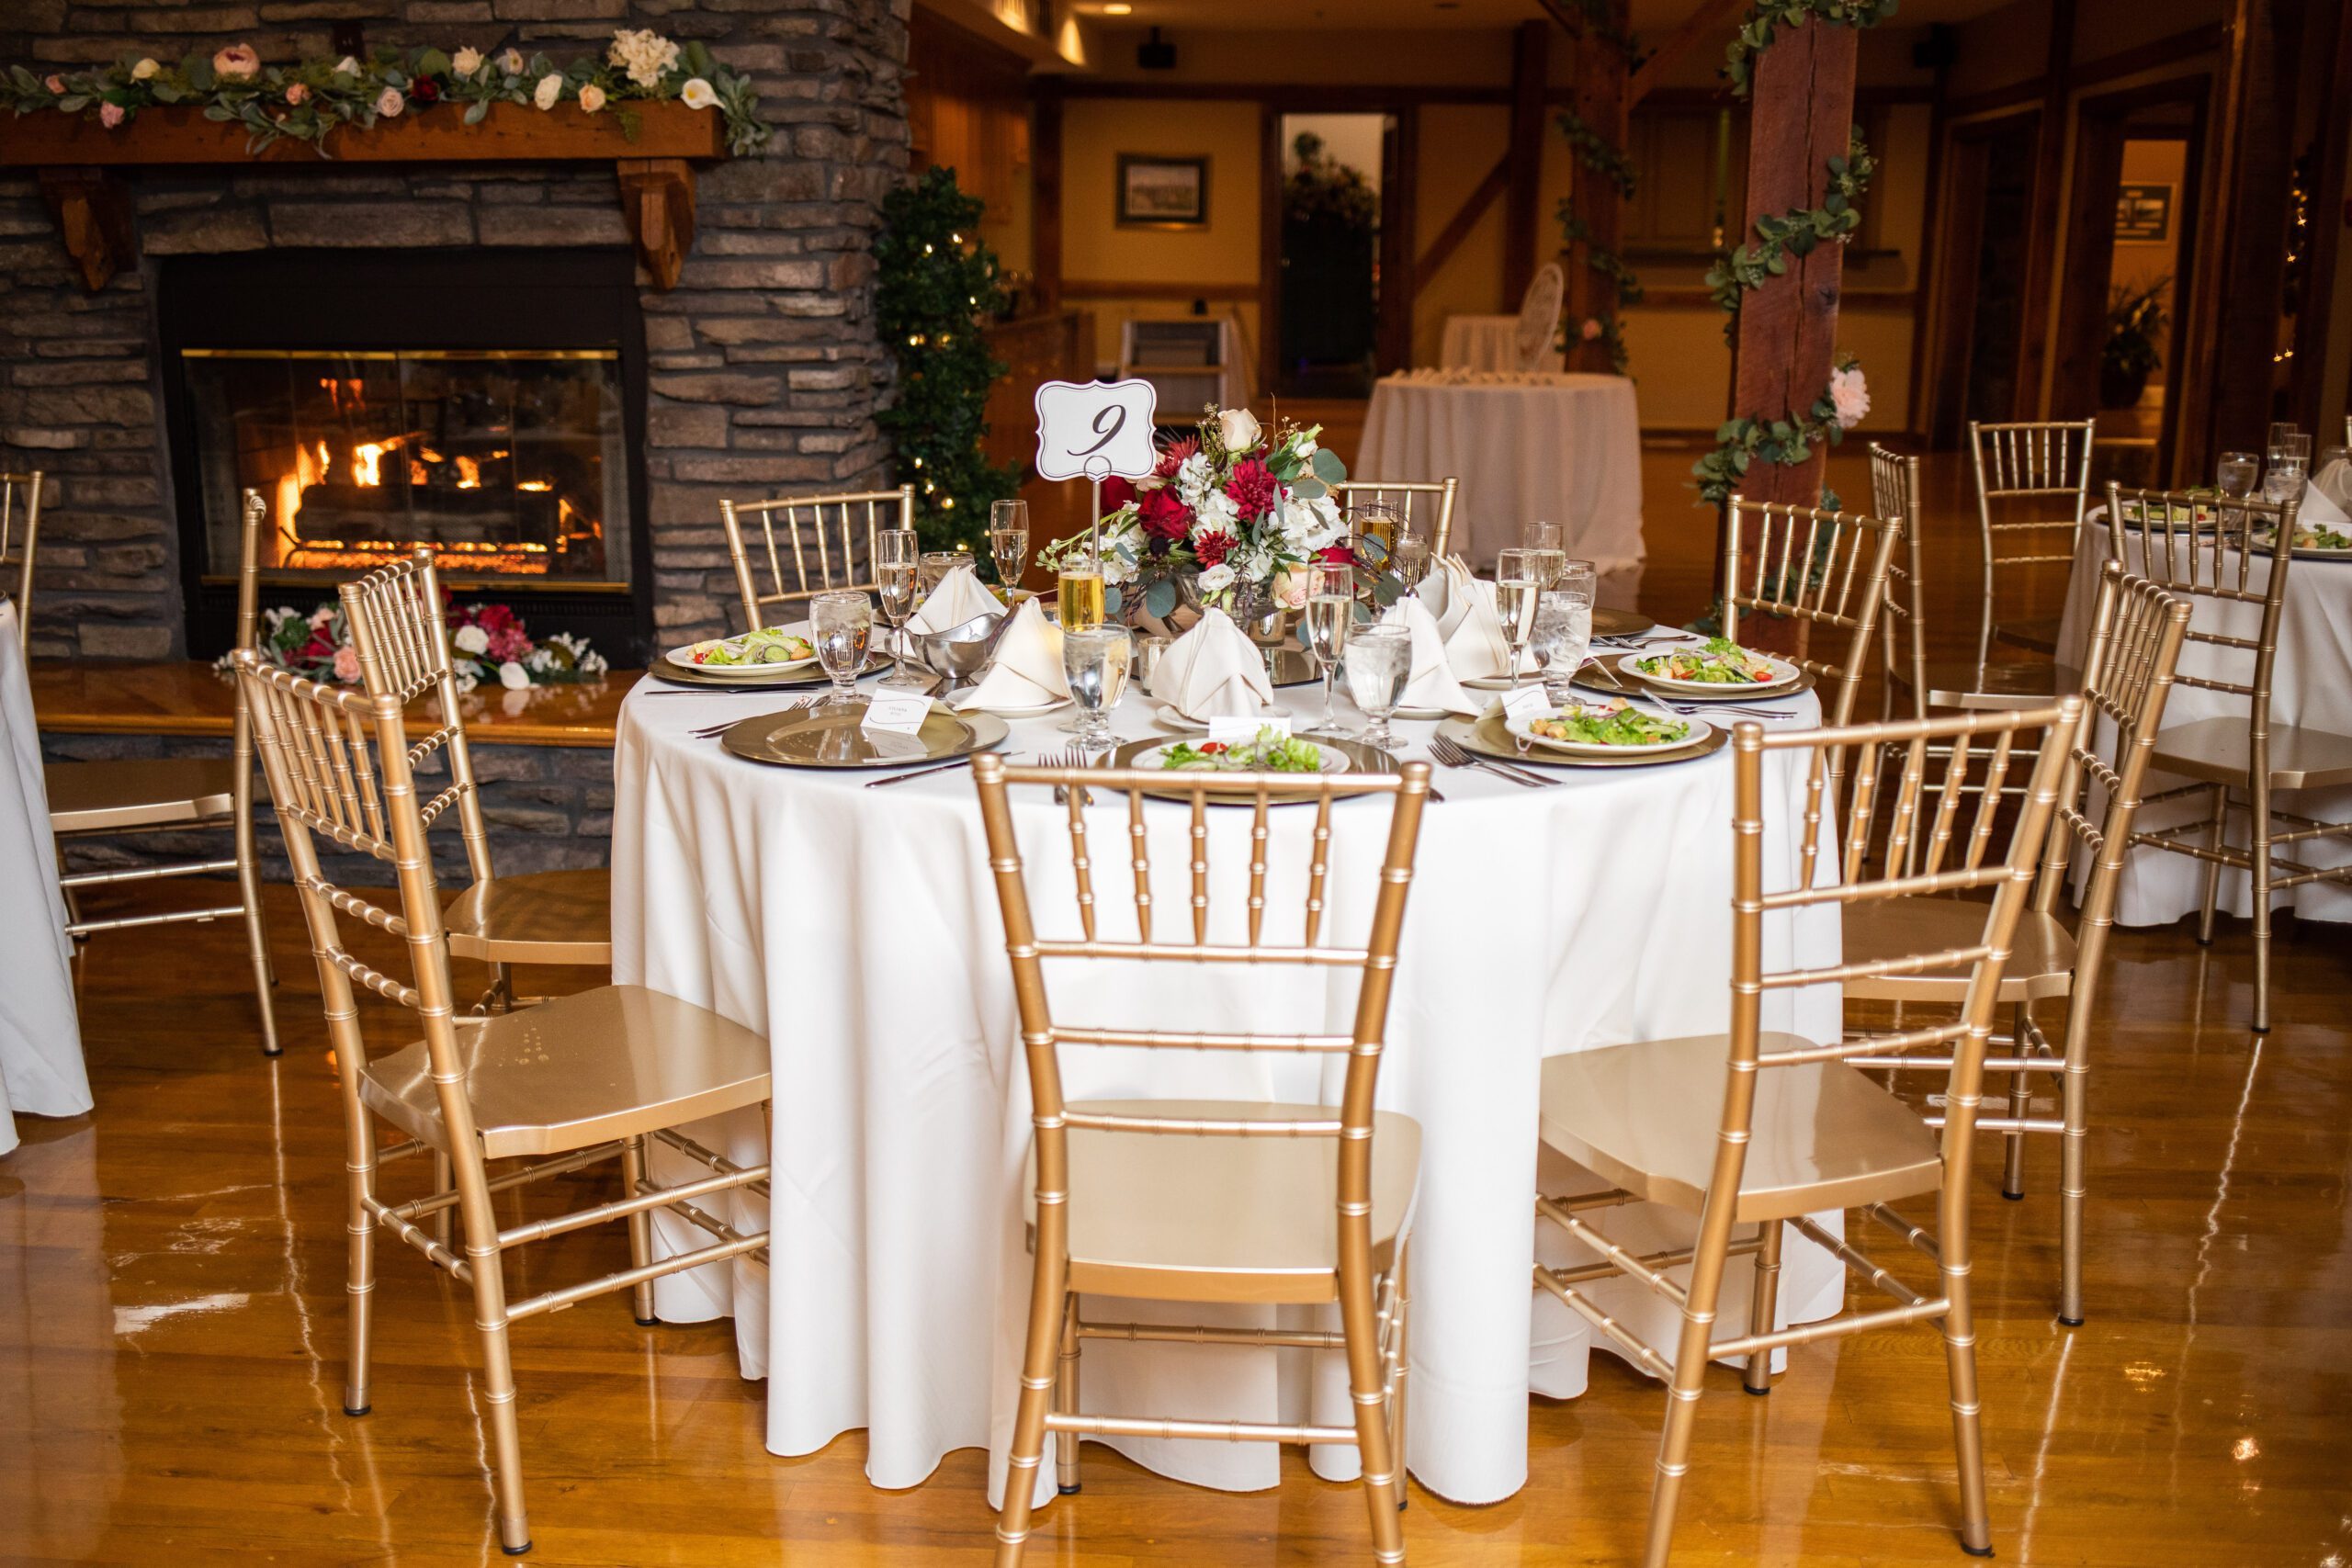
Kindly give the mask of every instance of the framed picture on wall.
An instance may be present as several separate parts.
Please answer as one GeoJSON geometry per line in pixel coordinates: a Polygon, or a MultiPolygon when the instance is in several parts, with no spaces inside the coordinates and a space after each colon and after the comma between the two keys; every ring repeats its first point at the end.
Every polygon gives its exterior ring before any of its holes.
{"type": "Polygon", "coordinates": [[[1117,156],[1116,222],[1122,226],[1169,229],[1197,229],[1208,226],[1209,159],[1206,155],[1177,157],[1123,153],[1117,156]]]}
{"type": "Polygon", "coordinates": [[[2171,238],[2171,221],[2175,186],[2169,183],[2125,183],[2119,187],[2115,239],[2120,243],[2168,243],[2171,238]]]}

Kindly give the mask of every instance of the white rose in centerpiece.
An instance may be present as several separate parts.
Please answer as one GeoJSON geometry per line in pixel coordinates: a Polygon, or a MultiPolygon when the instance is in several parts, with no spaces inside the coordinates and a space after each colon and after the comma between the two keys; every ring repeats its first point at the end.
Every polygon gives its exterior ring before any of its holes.
{"type": "Polygon", "coordinates": [[[459,651],[471,655],[480,655],[487,650],[489,640],[488,634],[479,625],[469,625],[457,629],[452,637],[454,645],[459,651]]]}
{"type": "Polygon", "coordinates": [[[144,82],[151,79],[157,74],[160,69],[158,62],[152,58],[142,58],[134,64],[130,73],[133,80],[144,82]]]}
{"type": "Polygon", "coordinates": [[[1277,603],[1284,609],[1304,609],[1309,596],[1311,574],[1304,569],[1286,569],[1278,570],[1272,580],[1272,592],[1277,603]]]}
{"type": "Polygon", "coordinates": [[[687,107],[698,110],[707,109],[718,105],[718,96],[710,83],[703,78],[695,76],[682,85],[680,98],[687,107]]]}
{"type": "Polygon", "coordinates": [[[509,46],[496,59],[503,71],[511,75],[520,74],[525,68],[526,62],[518,50],[509,46]]]}
{"type": "Polygon", "coordinates": [[[481,69],[485,57],[479,51],[470,46],[465,46],[457,51],[451,61],[452,70],[458,77],[470,78],[481,69]]]}
{"type": "Polygon", "coordinates": [[[1221,442],[1228,453],[1240,454],[1254,448],[1261,438],[1262,431],[1259,423],[1246,408],[1222,411],[1217,416],[1221,442]]]}
{"type": "Polygon", "coordinates": [[[1201,571],[1197,580],[1198,588],[1202,593],[1211,595],[1221,593],[1232,586],[1238,577],[1235,569],[1227,564],[1222,563],[1201,571]]]}
{"type": "Polygon", "coordinates": [[[551,109],[560,99],[565,80],[560,74],[549,73],[539,80],[534,91],[533,101],[537,108],[543,111],[551,109]]]}
{"type": "Polygon", "coordinates": [[[1864,374],[1858,365],[1832,371],[1830,392],[1839,427],[1848,430],[1854,429],[1870,412],[1871,402],[1864,374]]]}
{"type": "Polygon", "coordinates": [[[501,684],[508,690],[519,690],[526,687],[531,683],[529,674],[521,663],[509,660],[501,665],[498,672],[501,684]]]}
{"type": "Polygon", "coordinates": [[[606,103],[606,95],[603,89],[592,83],[583,85],[579,90],[578,98],[579,107],[586,113],[593,114],[599,111],[606,103]]]}
{"type": "Polygon", "coordinates": [[[610,63],[624,68],[632,85],[649,90],[656,86],[663,73],[677,63],[679,56],[678,45],[649,29],[622,29],[616,32],[607,57],[610,63]]]}

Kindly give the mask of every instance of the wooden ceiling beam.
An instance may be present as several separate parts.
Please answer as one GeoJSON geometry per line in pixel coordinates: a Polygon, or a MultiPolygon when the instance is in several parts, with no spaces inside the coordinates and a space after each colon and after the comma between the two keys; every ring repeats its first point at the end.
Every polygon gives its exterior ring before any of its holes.
{"type": "Polygon", "coordinates": [[[1685,54],[1717,31],[1745,6],[1748,0],[1701,0],[1694,12],[1658,45],[1631,75],[1625,99],[1629,112],[1685,54]]]}

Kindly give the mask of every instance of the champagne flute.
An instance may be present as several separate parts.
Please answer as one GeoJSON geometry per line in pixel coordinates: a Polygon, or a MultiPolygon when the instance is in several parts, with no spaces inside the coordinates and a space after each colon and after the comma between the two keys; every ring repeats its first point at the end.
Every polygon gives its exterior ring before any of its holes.
{"type": "Polygon", "coordinates": [[[914,609],[919,589],[920,550],[915,532],[905,528],[879,531],[876,536],[876,582],[882,614],[891,631],[898,666],[880,684],[894,688],[920,688],[928,683],[910,670],[911,637],[904,626],[914,609]]]}
{"type": "Polygon", "coordinates": [[[1025,500],[1002,500],[991,503],[989,542],[1000,585],[1008,604],[1022,577],[1028,547],[1028,509],[1025,500]]]}
{"type": "Polygon", "coordinates": [[[1307,649],[1322,674],[1325,698],[1322,716],[1317,726],[1306,733],[1336,737],[1342,734],[1335,709],[1335,679],[1353,626],[1354,606],[1352,568],[1318,562],[1309,566],[1310,579],[1305,622],[1307,649]]]}
{"type": "Polygon", "coordinates": [[[1498,552],[1496,580],[1496,608],[1510,654],[1509,682],[1512,690],[1518,688],[1521,657],[1532,633],[1538,596],[1545,584],[1544,574],[1549,570],[1541,558],[1544,552],[1508,547],[1498,552]]]}
{"type": "Polygon", "coordinates": [[[1360,737],[1363,743],[1388,752],[1397,749],[1389,728],[1389,718],[1400,704],[1409,679],[1411,660],[1410,630],[1402,625],[1383,623],[1363,628],[1349,637],[1343,654],[1351,696],[1371,722],[1360,737]]]}
{"type": "Polygon", "coordinates": [[[1107,715],[1121,698],[1127,678],[1131,656],[1130,637],[1125,626],[1103,624],[1064,632],[1062,651],[1065,675],[1080,712],[1076,730],[1078,750],[1089,752],[1105,750],[1116,743],[1107,715]]]}
{"type": "Polygon", "coordinates": [[[1065,632],[1102,626],[1105,618],[1106,593],[1102,562],[1081,545],[1064,557],[1057,573],[1058,616],[1065,632]]]}
{"type": "Polygon", "coordinates": [[[831,690],[824,700],[828,704],[850,705],[855,701],[854,681],[865,663],[873,621],[873,604],[864,591],[836,590],[820,593],[810,601],[810,622],[812,637],[819,660],[831,681],[831,690]]]}

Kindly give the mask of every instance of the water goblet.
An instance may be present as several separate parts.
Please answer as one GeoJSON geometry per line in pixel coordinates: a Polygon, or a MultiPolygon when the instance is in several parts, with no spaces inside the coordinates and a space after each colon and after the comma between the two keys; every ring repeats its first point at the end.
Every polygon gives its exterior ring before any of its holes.
{"type": "Polygon", "coordinates": [[[889,627],[898,667],[880,684],[896,689],[921,688],[928,682],[912,670],[910,650],[910,637],[904,628],[914,609],[919,592],[920,549],[914,530],[893,529],[877,532],[875,538],[875,576],[881,612],[889,627]]]}
{"type": "Polygon", "coordinates": [[[922,553],[920,558],[922,589],[926,595],[936,589],[948,574],[959,565],[964,564],[967,558],[958,551],[935,551],[922,553]]]}
{"type": "Polygon", "coordinates": [[[1021,500],[1001,500],[991,503],[989,542],[1000,586],[1010,604],[1011,592],[1019,583],[1025,562],[1029,537],[1027,502],[1021,500]]]}
{"type": "Polygon", "coordinates": [[[1541,550],[1508,547],[1498,552],[1496,572],[1496,609],[1510,658],[1509,675],[1513,690],[1519,682],[1521,656],[1532,633],[1538,595],[1545,586],[1549,568],[1541,550]]]}
{"type": "Polygon", "coordinates": [[[2304,434],[2291,434],[2282,436],[2274,436],[2267,454],[2268,461],[2264,474],[2263,490],[2265,500],[2274,502],[2283,502],[2301,494],[2307,475],[2312,438],[2304,434]]]}
{"type": "Polygon", "coordinates": [[[1063,670],[1080,713],[1075,730],[1078,750],[1090,752],[1106,750],[1117,742],[1107,716],[1124,692],[1131,658],[1130,637],[1126,628],[1114,623],[1066,630],[1063,638],[1063,670]]]}
{"type": "Polygon", "coordinates": [[[2222,453],[2217,465],[2217,487],[2226,499],[2244,500],[2253,495],[2261,468],[2261,457],[2253,452],[2233,452],[2222,453]]]}
{"type": "Polygon", "coordinates": [[[1532,549],[1565,551],[1565,532],[1562,525],[1547,521],[1536,521],[1524,524],[1521,530],[1521,547],[1532,549]]]}
{"type": "Polygon", "coordinates": [[[1426,576],[1430,563],[1430,540],[1419,535],[1406,535],[1396,539],[1392,558],[1395,573],[1407,595],[1417,595],[1419,586],[1426,576]]]}
{"type": "Polygon", "coordinates": [[[854,682],[865,661],[873,623],[873,604],[864,591],[836,590],[817,594],[810,602],[811,637],[820,664],[831,681],[831,688],[824,701],[830,705],[854,702],[854,682]]]}
{"type": "Polygon", "coordinates": [[[1152,634],[1135,638],[1135,680],[1148,690],[1156,673],[1158,664],[1173,645],[1173,639],[1165,635],[1152,634]]]}
{"type": "Polygon", "coordinates": [[[1589,652],[1592,606],[1589,598],[1566,588],[1547,590],[1540,594],[1530,645],[1541,665],[1543,684],[1555,706],[1563,706],[1573,701],[1571,685],[1589,652]]]}
{"type": "Polygon", "coordinates": [[[1308,733],[1335,737],[1342,734],[1334,706],[1336,676],[1355,622],[1352,568],[1318,562],[1310,566],[1309,595],[1304,622],[1307,649],[1322,675],[1325,699],[1321,719],[1308,733]]]}
{"type": "Polygon", "coordinates": [[[1383,623],[1355,630],[1349,637],[1342,655],[1352,699],[1371,722],[1359,738],[1363,743],[1388,752],[1397,749],[1388,721],[1401,702],[1410,676],[1411,643],[1409,629],[1401,625],[1383,623]]]}

